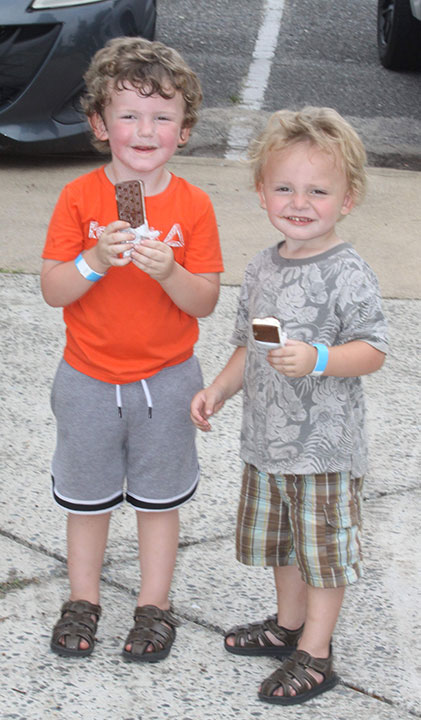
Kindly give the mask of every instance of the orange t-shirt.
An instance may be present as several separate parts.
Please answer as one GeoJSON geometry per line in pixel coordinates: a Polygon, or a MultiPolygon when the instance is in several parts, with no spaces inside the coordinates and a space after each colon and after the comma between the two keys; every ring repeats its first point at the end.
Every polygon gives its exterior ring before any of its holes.
{"type": "MultiPolygon", "coordinates": [[[[165,367],[177,364],[190,357],[198,337],[198,320],[179,309],[156,281],[130,263],[123,267],[113,267],[80,298],[63,309],[63,315],[66,326],[66,345],[63,358],[74,368],[87,375],[106,382],[123,384],[149,377],[165,367]]],[[[159,239],[171,244],[176,261],[192,273],[211,273],[224,271],[216,222],[212,205],[206,193],[181,178],[172,175],[169,185],[161,194],[145,198],[147,220],[150,227],[160,231],[159,239]]],[[[76,258],[80,252],[95,245],[100,234],[109,223],[118,219],[114,187],[101,167],[69,183],[62,191],[52,216],[42,257],[65,262],[76,258]]]]}

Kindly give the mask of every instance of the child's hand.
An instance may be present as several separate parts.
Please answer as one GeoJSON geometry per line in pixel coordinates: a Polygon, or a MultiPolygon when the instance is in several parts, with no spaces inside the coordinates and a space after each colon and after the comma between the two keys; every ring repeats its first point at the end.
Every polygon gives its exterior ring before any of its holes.
{"type": "Polygon", "coordinates": [[[158,240],[149,239],[145,239],[140,243],[135,245],[131,254],[131,260],[139,269],[144,271],[151,277],[159,282],[166,280],[171,275],[175,262],[173,252],[171,247],[158,240]]]}
{"type": "Polygon", "coordinates": [[[290,377],[302,377],[312,372],[315,366],[317,359],[317,349],[313,346],[307,343],[288,339],[284,347],[274,349],[269,351],[267,358],[270,365],[281,374],[290,377]]]}
{"type": "Polygon", "coordinates": [[[120,257],[125,251],[130,249],[134,246],[130,243],[130,239],[135,237],[127,232],[121,232],[125,229],[130,227],[129,223],[124,221],[119,220],[111,223],[107,226],[101,235],[94,249],[98,260],[104,267],[104,272],[111,266],[124,266],[131,262],[130,256],[120,257]]]}
{"type": "Polygon", "coordinates": [[[194,397],[191,403],[191,419],[197,428],[203,431],[207,431],[211,430],[211,426],[208,420],[209,417],[219,411],[222,407],[225,401],[222,391],[216,387],[211,385],[211,386],[198,392],[194,397]]]}

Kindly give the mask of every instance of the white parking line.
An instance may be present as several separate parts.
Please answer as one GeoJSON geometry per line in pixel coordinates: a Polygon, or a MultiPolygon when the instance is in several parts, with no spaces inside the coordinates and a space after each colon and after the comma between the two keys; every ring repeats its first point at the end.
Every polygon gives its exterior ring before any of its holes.
{"type": "MultiPolygon", "coordinates": [[[[274,56],[284,8],[284,0],[265,0],[264,14],[263,21],[260,27],[247,77],[241,94],[239,107],[249,110],[260,110],[262,106],[274,56]]],[[[228,159],[237,159],[242,157],[248,145],[253,129],[247,118],[240,119],[231,126],[228,138],[225,156],[228,159]]]]}

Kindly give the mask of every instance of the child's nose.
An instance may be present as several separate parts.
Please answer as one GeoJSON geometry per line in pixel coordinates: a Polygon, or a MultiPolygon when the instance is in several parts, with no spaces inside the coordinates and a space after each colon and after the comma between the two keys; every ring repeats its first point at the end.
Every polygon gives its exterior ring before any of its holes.
{"type": "Polygon", "coordinates": [[[307,196],[305,192],[301,192],[295,191],[292,197],[292,204],[295,208],[299,209],[300,208],[306,207],[308,203],[307,196]]]}
{"type": "Polygon", "coordinates": [[[153,133],[153,121],[151,118],[143,117],[138,121],[137,127],[137,131],[138,135],[143,136],[151,136],[153,133]]]}

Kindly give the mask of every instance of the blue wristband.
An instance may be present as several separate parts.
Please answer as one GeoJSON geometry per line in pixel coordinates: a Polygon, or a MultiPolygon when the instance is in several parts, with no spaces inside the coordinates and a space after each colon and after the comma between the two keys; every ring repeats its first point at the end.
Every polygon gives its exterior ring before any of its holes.
{"type": "Polygon", "coordinates": [[[323,344],[319,343],[311,343],[317,350],[317,359],[316,364],[311,373],[311,375],[321,375],[325,370],[328,363],[329,354],[329,350],[327,346],[323,344]]]}
{"type": "Polygon", "coordinates": [[[87,263],[84,258],[82,254],[78,254],[80,255],[74,261],[77,269],[83,277],[92,282],[95,282],[104,277],[105,273],[101,274],[94,271],[87,263]]]}

